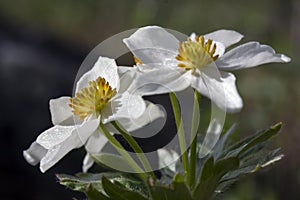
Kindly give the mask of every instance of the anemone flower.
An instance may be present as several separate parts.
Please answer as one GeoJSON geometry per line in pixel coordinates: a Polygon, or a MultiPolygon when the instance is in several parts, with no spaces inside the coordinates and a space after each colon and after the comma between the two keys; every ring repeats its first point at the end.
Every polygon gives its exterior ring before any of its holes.
{"type": "Polygon", "coordinates": [[[157,26],[148,26],[139,29],[128,38],[122,40],[136,57],[138,67],[146,73],[136,79],[136,86],[139,92],[144,94],[151,95],[180,91],[190,86],[197,90],[203,95],[211,99],[217,106],[226,111],[231,112],[237,112],[244,106],[236,87],[236,80],[235,75],[227,71],[254,67],[263,64],[273,62],[285,63],[290,61],[290,58],[282,54],[276,54],[273,48],[267,45],[262,45],[257,42],[249,42],[236,47],[229,51],[225,52],[226,48],[240,41],[244,37],[240,33],[230,30],[220,30],[201,36],[193,34],[185,41],[181,42],[173,35],[162,28],[157,26]]]}
{"type": "MultiPolygon", "coordinates": [[[[162,116],[162,112],[154,105],[143,100],[141,96],[129,93],[127,89],[130,84],[131,80],[127,78],[120,78],[119,73],[123,73],[124,69],[131,70],[135,70],[132,68],[120,68],[118,74],[118,68],[114,60],[106,57],[100,57],[93,68],[82,76],[77,83],[76,88],[76,92],[74,97],[62,97],[50,100],[50,109],[53,126],[39,135],[29,148],[23,152],[25,158],[30,164],[35,165],[40,163],[40,170],[44,172],[53,166],[69,152],[74,149],[85,145],[88,152],[100,152],[107,140],[98,127],[101,123],[108,127],[110,126],[110,122],[117,120],[121,122],[123,126],[129,130],[134,130],[140,128],[158,117],[162,116]],[[151,109],[151,116],[149,116],[149,109],[151,109]],[[133,119],[135,123],[131,124],[133,119]]],[[[92,162],[87,157],[82,169],[86,170],[91,166],[92,162]]]]}

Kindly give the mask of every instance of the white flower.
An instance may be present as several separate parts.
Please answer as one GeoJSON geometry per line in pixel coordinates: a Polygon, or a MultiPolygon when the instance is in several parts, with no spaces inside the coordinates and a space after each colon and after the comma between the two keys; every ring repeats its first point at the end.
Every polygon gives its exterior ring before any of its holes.
{"type": "Polygon", "coordinates": [[[124,42],[142,64],[137,65],[145,73],[136,80],[137,93],[141,93],[149,95],[180,91],[191,86],[205,96],[209,97],[217,106],[229,112],[237,112],[242,108],[243,104],[242,100],[238,93],[235,82],[237,78],[231,73],[225,71],[230,70],[234,70],[253,67],[259,65],[272,62],[279,62],[284,63],[290,61],[290,58],[282,54],[277,54],[270,46],[262,45],[257,42],[249,42],[232,49],[225,53],[225,48],[240,41],[244,36],[232,30],[219,30],[200,37],[193,34],[185,42],[181,42],[174,36],[162,28],[157,26],[147,26],[139,29],[128,38],[124,39],[124,42]],[[217,68],[213,67],[214,62],[217,68]],[[140,86],[145,84],[145,88],[140,86]]]}
{"type": "MultiPolygon", "coordinates": [[[[164,113],[157,105],[153,104],[145,100],[146,108],[142,115],[137,118],[132,118],[128,117],[120,118],[118,120],[127,131],[133,131],[141,128],[159,118],[164,117],[164,113]]],[[[83,161],[82,171],[87,172],[90,167],[94,164],[94,161],[90,154],[100,153],[103,148],[107,142],[107,138],[97,129],[91,136],[88,140],[85,146],[87,153],[83,161]]],[[[137,68],[131,67],[126,67],[120,66],[116,69],[118,69],[118,73],[120,77],[120,83],[119,93],[127,92],[134,95],[135,91],[133,89],[132,84],[134,81],[140,74],[137,68]]],[[[114,127],[109,124],[105,127],[111,132],[117,132],[114,127]]],[[[129,102],[131,102],[131,98],[129,102]]]]}
{"type": "MultiPolygon", "coordinates": [[[[132,80],[125,77],[120,79],[119,74],[123,74],[124,69],[129,72],[133,73],[134,69],[123,67],[118,68],[114,60],[109,58],[100,57],[93,68],[81,77],[76,86],[76,94],[74,98],[66,97],[62,97],[50,100],[50,110],[52,119],[53,127],[41,133],[28,149],[23,152],[24,157],[30,164],[35,165],[40,162],[40,169],[43,173],[54,165],[69,152],[73,149],[78,148],[86,144],[87,151],[93,153],[101,151],[107,140],[97,127],[102,123],[109,127],[109,122],[116,120],[120,121],[124,127],[130,130],[134,130],[143,126],[155,119],[163,116],[163,113],[154,105],[144,101],[139,95],[130,94],[127,90],[132,80]],[[135,120],[135,124],[130,123],[131,119],[135,120]],[[148,115],[149,109],[151,109],[151,116],[148,115]]],[[[92,165],[90,161],[84,164],[83,168],[86,169],[92,165]]]]}

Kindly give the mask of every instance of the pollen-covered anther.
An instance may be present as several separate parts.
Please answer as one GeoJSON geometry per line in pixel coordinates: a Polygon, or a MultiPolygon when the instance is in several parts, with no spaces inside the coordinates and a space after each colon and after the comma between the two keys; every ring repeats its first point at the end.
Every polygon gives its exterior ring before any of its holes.
{"type": "Polygon", "coordinates": [[[75,94],[75,97],[71,98],[70,97],[70,102],[69,106],[74,110],[71,111],[81,119],[83,119],[87,116],[94,113],[99,114],[99,113],[103,107],[116,93],[116,89],[113,89],[105,79],[99,76],[96,80],[92,81],[89,82],[89,86],[85,88],[83,88],[75,94]]]}
{"type": "Polygon", "coordinates": [[[143,64],[143,62],[138,59],[134,54],[133,56],[134,62],[137,64],[143,64]]]}
{"type": "Polygon", "coordinates": [[[179,43],[179,47],[178,51],[179,53],[176,57],[176,59],[181,62],[177,66],[185,69],[188,70],[204,67],[203,66],[212,62],[218,59],[219,55],[215,55],[216,49],[217,47],[215,43],[210,39],[209,38],[206,42],[203,36],[195,36],[195,41],[188,37],[187,41],[181,42],[179,43]]]}

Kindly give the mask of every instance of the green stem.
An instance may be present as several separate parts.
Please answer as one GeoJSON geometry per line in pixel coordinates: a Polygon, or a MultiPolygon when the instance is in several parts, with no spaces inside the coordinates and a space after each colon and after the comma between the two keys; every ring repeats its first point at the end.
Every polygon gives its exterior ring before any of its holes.
{"type": "Polygon", "coordinates": [[[138,173],[142,180],[147,181],[147,177],[143,169],[141,169],[138,165],[128,153],[123,147],[109,132],[101,122],[100,126],[101,130],[106,137],[110,142],[123,157],[131,166],[135,171],[137,173],[138,173]]]}
{"type": "Polygon", "coordinates": [[[196,174],[196,162],[197,156],[196,158],[197,152],[197,135],[199,123],[199,121],[200,113],[199,115],[200,109],[200,101],[201,97],[200,93],[196,90],[195,89],[194,96],[193,115],[192,124],[191,135],[191,139],[193,139],[190,149],[190,161],[188,179],[188,183],[191,189],[192,188],[193,188],[195,184],[196,174]]]}
{"type": "Polygon", "coordinates": [[[184,171],[184,175],[186,176],[188,172],[188,156],[187,152],[185,135],[181,118],[181,116],[180,107],[177,99],[175,93],[171,92],[169,95],[173,109],[173,111],[176,123],[179,140],[179,143],[182,156],[182,160],[184,171]]]}
{"type": "Polygon", "coordinates": [[[150,164],[148,160],[143,151],[139,145],[136,141],[124,127],[119,123],[115,121],[111,122],[111,123],[119,132],[126,140],[137,155],[145,170],[150,173],[153,178],[155,177],[155,176],[152,169],[150,164]]]}

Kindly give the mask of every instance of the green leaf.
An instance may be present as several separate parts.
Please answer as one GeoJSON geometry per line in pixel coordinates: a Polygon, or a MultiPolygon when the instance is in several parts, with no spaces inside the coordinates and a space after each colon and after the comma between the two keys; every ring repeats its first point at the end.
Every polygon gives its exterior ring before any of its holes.
{"type": "Polygon", "coordinates": [[[223,192],[226,190],[241,177],[244,176],[254,173],[263,168],[267,167],[272,164],[282,159],[283,155],[282,154],[278,155],[278,150],[279,152],[280,148],[273,150],[267,150],[265,149],[266,143],[262,144],[259,144],[254,147],[251,148],[251,151],[248,150],[246,154],[244,153],[239,157],[240,163],[240,167],[237,169],[228,173],[222,178],[217,190],[223,192]]]}
{"type": "Polygon", "coordinates": [[[248,150],[252,147],[256,145],[264,142],[268,140],[279,132],[280,128],[281,130],[282,123],[277,123],[277,124],[271,127],[267,130],[261,134],[254,138],[248,143],[239,151],[238,156],[239,156],[248,150]]]}
{"type": "Polygon", "coordinates": [[[160,185],[150,186],[152,200],[175,200],[175,199],[193,200],[191,193],[188,188],[184,182],[173,182],[170,186],[162,185],[160,185]]]}
{"type": "Polygon", "coordinates": [[[110,200],[112,199],[106,196],[102,193],[97,190],[91,185],[90,184],[86,192],[87,193],[85,193],[88,198],[88,200],[110,200]]]}
{"type": "Polygon", "coordinates": [[[202,170],[200,178],[200,182],[203,182],[210,178],[212,175],[213,177],[214,171],[213,172],[214,168],[214,158],[212,157],[210,157],[205,163],[202,169],[202,170]]]}
{"type": "Polygon", "coordinates": [[[80,173],[75,176],[66,175],[64,174],[60,174],[56,175],[59,180],[60,184],[61,184],[67,187],[72,190],[86,193],[89,189],[91,186],[95,189],[100,192],[104,192],[101,179],[104,176],[111,180],[120,182],[123,185],[127,188],[141,192],[146,193],[146,189],[142,181],[132,174],[128,174],[113,172],[106,172],[104,173],[97,174],[85,173],[80,173]]]}
{"type": "Polygon", "coordinates": [[[285,155],[281,154],[279,155],[274,157],[263,164],[262,163],[261,167],[264,168],[270,165],[275,163],[276,162],[280,161],[284,156],[285,155]]]}
{"type": "Polygon", "coordinates": [[[214,195],[216,189],[222,177],[229,172],[234,170],[238,168],[239,166],[239,159],[235,157],[228,158],[217,161],[214,165],[214,162],[213,157],[210,157],[204,164],[202,171],[194,191],[193,194],[194,199],[200,200],[204,200],[211,199],[214,195]]]}
{"type": "Polygon", "coordinates": [[[214,159],[212,156],[206,160],[202,168],[202,170],[200,176],[193,192],[193,195],[194,199],[204,200],[204,198],[209,199],[211,196],[214,190],[215,187],[216,186],[211,184],[214,174],[214,159]]]}
{"type": "Polygon", "coordinates": [[[275,162],[279,161],[283,156],[284,155],[277,155],[279,149],[276,149],[272,151],[263,151],[257,152],[254,154],[252,154],[242,160],[240,168],[229,173],[225,176],[223,177],[222,181],[227,181],[232,179],[236,179],[242,176],[257,172],[260,169],[266,167],[275,162]]]}
{"type": "Polygon", "coordinates": [[[111,199],[118,200],[146,200],[148,199],[141,194],[135,191],[131,191],[126,188],[120,183],[113,183],[104,176],[103,175],[102,180],[103,188],[106,193],[111,199]]]}
{"type": "Polygon", "coordinates": [[[173,181],[177,183],[181,183],[184,182],[184,177],[179,173],[175,174],[175,175],[173,179],[173,181]]]}
{"type": "Polygon", "coordinates": [[[122,157],[117,155],[111,154],[107,154],[108,153],[104,154],[92,154],[92,157],[96,163],[102,166],[104,165],[105,166],[113,170],[118,169],[122,166],[122,170],[125,171],[129,172],[133,172],[133,170],[129,163],[122,157]]]}
{"type": "Polygon", "coordinates": [[[63,174],[57,174],[56,176],[59,180],[60,184],[65,186],[70,189],[75,191],[86,192],[91,185],[93,186],[93,188],[101,192],[102,191],[103,191],[101,180],[103,174],[85,174],[85,176],[82,175],[82,177],[74,176],[63,174]]]}
{"type": "Polygon", "coordinates": [[[237,125],[236,123],[234,124],[233,124],[219,140],[215,146],[212,152],[213,157],[216,159],[218,159],[222,153],[226,143],[231,134],[233,133],[237,125]]]}
{"type": "Polygon", "coordinates": [[[267,162],[274,157],[275,157],[280,149],[278,148],[279,149],[271,150],[273,151],[269,150],[261,149],[261,150],[250,153],[252,154],[246,154],[248,155],[241,158],[240,158],[242,165],[241,163],[241,167],[255,165],[262,165],[267,162]]]}
{"type": "Polygon", "coordinates": [[[274,136],[278,133],[282,125],[282,123],[278,123],[272,126],[268,129],[261,131],[239,142],[224,150],[222,156],[221,154],[220,158],[233,157],[237,156],[240,157],[249,150],[254,147],[258,145],[260,145],[264,143],[274,136]]]}
{"type": "Polygon", "coordinates": [[[239,166],[239,159],[235,157],[231,157],[233,158],[229,158],[217,161],[214,170],[214,175],[219,177],[218,178],[220,179],[227,173],[238,168],[239,166]]]}

